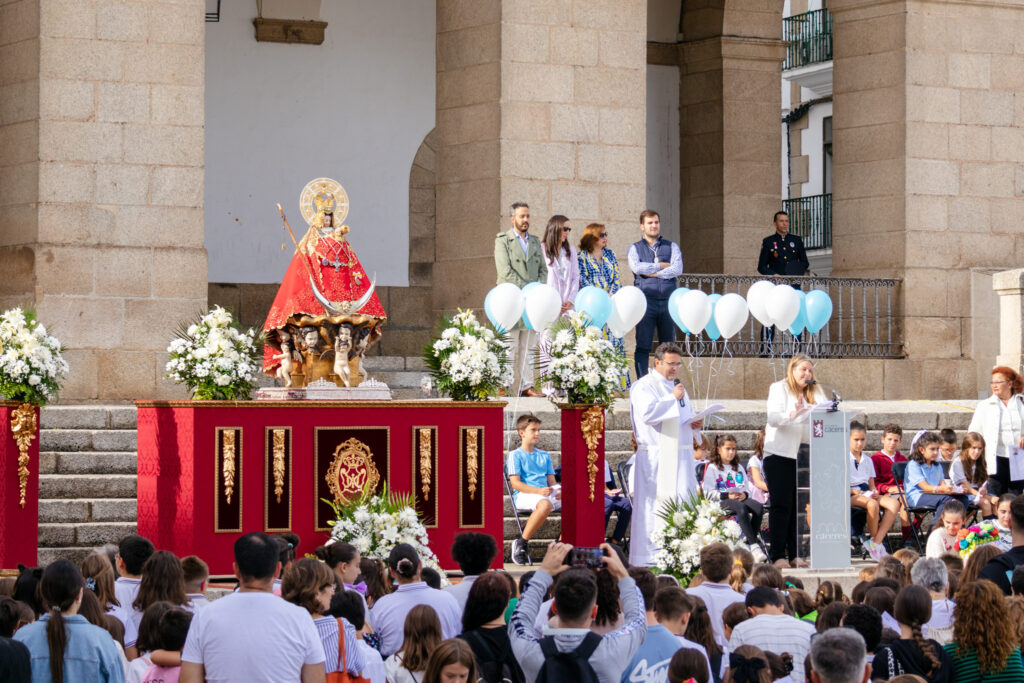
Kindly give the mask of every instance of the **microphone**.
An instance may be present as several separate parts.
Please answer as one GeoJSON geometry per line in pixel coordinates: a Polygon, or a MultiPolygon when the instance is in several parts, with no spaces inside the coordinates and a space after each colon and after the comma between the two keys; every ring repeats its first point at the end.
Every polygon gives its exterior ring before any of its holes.
{"type": "Polygon", "coordinates": [[[834,388],[829,385],[819,383],[817,380],[812,379],[807,381],[807,386],[820,386],[824,389],[831,391],[832,397],[832,406],[831,410],[835,411],[842,400],[834,388]]]}
{"type": "MultiPolygon", "coordinates": [[[[685,405],[685,397],[680,397],[678,400],[680,407],[684,407],[685,405]]],[[[673,385],[678,386],[682,382],[677,378],[673,380],[673,385]]]]}

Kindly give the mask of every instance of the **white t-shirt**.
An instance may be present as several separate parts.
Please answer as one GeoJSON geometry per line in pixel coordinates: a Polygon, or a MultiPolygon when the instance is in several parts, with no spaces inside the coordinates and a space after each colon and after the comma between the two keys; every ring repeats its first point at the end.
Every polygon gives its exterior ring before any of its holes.
{"type": "Polygon", "coordinates": [[[871,456],[863,452],[859,464],[851,452],[850,479],[849,484],[851,488],[858,487],[862,484],[868,484],[870,479],[874,478],[876,475],[871,456]]]}
{"type": "Polygon", "coordinates": [[[302,666],[323,663],[326,657],[315,626],[306,610],[270,593],[258,592],[236,592],[217,600],[194,614],[181,657],[183,662],[204,664],[206,681],[216,683],[233,681],[270,683],[299,680],[302,666]]]}

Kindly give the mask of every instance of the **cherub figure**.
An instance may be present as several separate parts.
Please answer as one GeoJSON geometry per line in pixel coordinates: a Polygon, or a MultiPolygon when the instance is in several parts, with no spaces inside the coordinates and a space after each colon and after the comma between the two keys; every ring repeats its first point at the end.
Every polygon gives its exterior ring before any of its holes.
{"type": "Polygon", "coordinates": [[[338,329],[334,347],[335,355],[333,369],[334,374],[343,382],[346,387],[351,386],[351,377],[349,365],[349,355],[352,348],[352,329],[345,325],[341,325],[338,329]]]}
{"type": "Polygon", "coordinates": [[[291,344],[291,334],[282,330],[278,334],[281,351],[281,353],[274,355],[274,359],[280,361],[280,366],[276,369],[275,377],[284,381],[284,387],[292,387],[292,382],[291,373],[293,372],[294,366],[291,344]]]}

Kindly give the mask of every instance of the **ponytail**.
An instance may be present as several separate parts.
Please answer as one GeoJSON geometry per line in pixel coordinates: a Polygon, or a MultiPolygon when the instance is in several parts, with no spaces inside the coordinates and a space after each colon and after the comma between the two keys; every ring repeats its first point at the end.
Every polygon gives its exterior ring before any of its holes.
{"type": "Polygon", "coordinates": [[[67,641],[67,634],[63,617],[59,606],[52,606],[49,611],[50,618],[46,627],[46,631],[49,654],[50,673],[53,683],[63,683],[63,659],[67,641]]]}
{"type": "Polygon", "coordinates": [[[930,666],[926,674],[930,679],[934,673],[941,668],[941,662],[934,646],[931,642],[923,637],[922,628],[920,624],[912,624],[911,629],[913,638],[930,666]]]}
{"type": "Polygon", "coordinates": [[[47,641],[49,652],[50,673],[53,683],[64,683],[63,673],[64,655],[68,639],[63,613],[75,604],[83,587],[83,579],[78,567],[66,560],[59,560],[54,562],[45,569],[40,585],[40,592],[48,610],[49,618],[46,628],[47,641]]]}
{"type": "Polygon", "coordinates": [[[322,546],[317,547],[314,551],[316,557],[327,564],[330,569],[335,569],[339,563],[343,563],[350,564],[358,554],[358,550],[351,544],[344,542],[330,542],[322,546]]]}
{"type": "Polygon", "coordinates": [[[408,580],[415,578],[420,568],[420,559],[414,548],[408,544],[403,543],[395,546],[391,551],[389,555],[388,564],[389,568],[394,571],[397,576],[403,579],[408,580]]]}

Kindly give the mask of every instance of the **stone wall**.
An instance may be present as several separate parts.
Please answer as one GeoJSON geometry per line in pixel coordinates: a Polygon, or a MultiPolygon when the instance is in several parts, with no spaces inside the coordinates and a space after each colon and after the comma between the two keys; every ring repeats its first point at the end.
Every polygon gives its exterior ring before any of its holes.
{"type": "Polygon", "coordinates": [[[0,59],[4,87],[2,160],[4,177],[0,185],[0,241],[15,267],[4,275],[15,287],[3,290],[3,305],[18,303],[36,308],[40,318],[66,345],[71,375],[61,397],[67,402],[85,400],[121,401],[139,397],[180,396],[179,390],[162,382],[164,350],[178,323],[200,311],[206,304],[206,254],[203,243],[204,2],[191,0],[171,4],[146,0],[112,3],[91,1],[23,0],[0,8],[0,35],[9,43],[0,59]]]}

